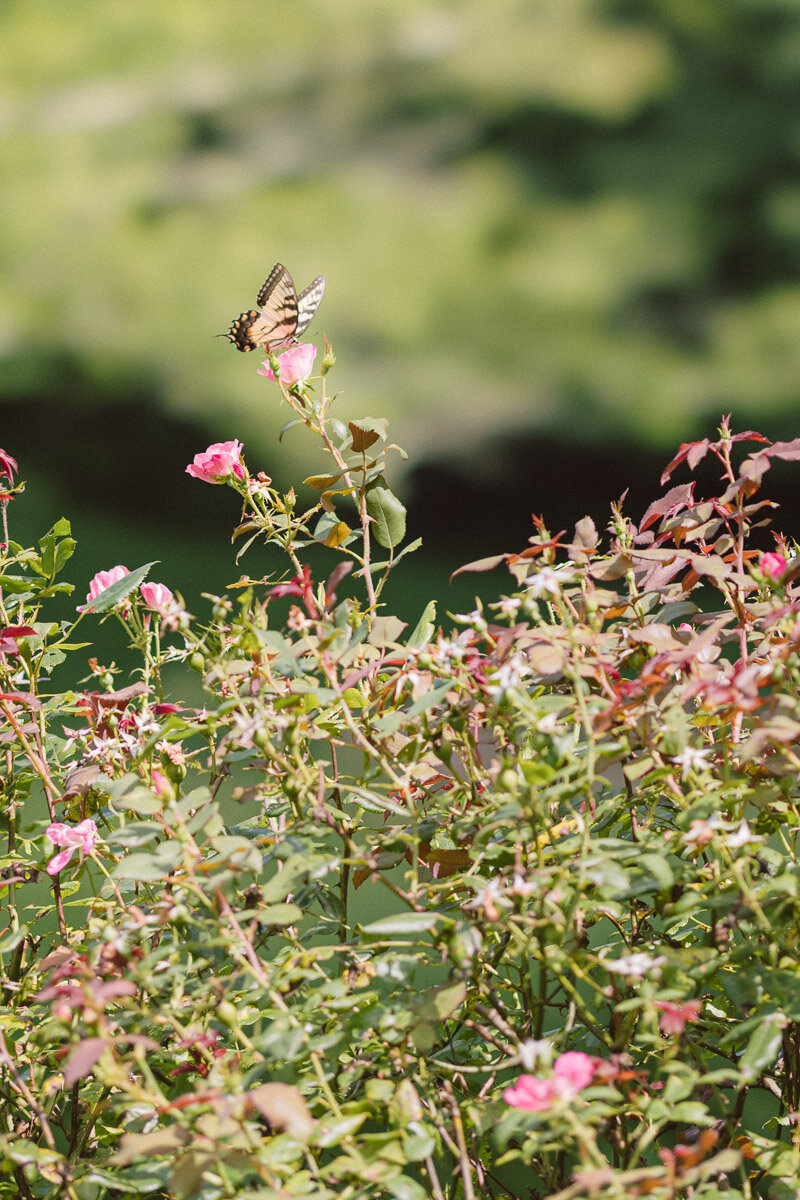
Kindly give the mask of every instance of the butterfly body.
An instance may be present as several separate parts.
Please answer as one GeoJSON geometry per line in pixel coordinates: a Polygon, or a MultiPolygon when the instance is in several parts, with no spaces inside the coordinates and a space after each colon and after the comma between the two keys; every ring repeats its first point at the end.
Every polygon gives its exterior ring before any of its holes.
{"type": "Polygon", "coordinates": [[[278,263],[273,268],[257,296],[258,308],[244,312],[233,322],[229,331],[223,335],[242,352],[260,348],[268,353],[293,345],[315,316],[325,288],[325,279],[320,275],[298,296],[290,274],[282,264],[278,263]]]}

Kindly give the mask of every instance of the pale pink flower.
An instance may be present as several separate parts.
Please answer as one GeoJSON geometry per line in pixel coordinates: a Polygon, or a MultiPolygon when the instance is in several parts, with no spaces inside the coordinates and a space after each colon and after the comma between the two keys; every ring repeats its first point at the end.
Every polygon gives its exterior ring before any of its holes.
{"type": "MultiPolygon", "coordinates": [[[[285,351],[279,358],[279,370],[280,382],[286,388],[306,382],[311,374],[315,357],[317,352],[316,347],[311,343],[301,343],[285,351]]],[[[269,360],[265,360],[258,372],[274,381],[276,377],[270,365],[269,360]]]]}
{"type": "Polygon", "coordinates": [[[774,582],[779,582],[785,574],[788,568],[788,562],[784,555],[776,552],[766,552],[761,557],[759,561],[759,569],[762,574],[770,579],[774,582]]]}
{"type": "Polygon", "coordinates": [[[130,573],[128,568],[122,565],[118,565],[107,571],[99,571],[90,582],[89,592],[86,598],[86,604],[78,607],[78,611],[91,610],[91,602],[96,599],[113,584],[119,581],[130,573]]]}
{"type": "Polygon", "coordinates": [[[45,831],[45,835],[54,845],[66,847],[51,859],[46,868],[48,875],[56,875],[67,865],[77,850],[85,854],[90,853],[99,838],[96,823],[91,819],[86,819],[73,827],[60,822],[51,823],[45,831]]]}
{"type": "Polygon", "coordinates": [[[219,484],[224,483],[232,476],[243,481],[246,474],[241,458],[243,444],[237,440],[211,444],[205,451],[195,455],[192,463],[186,469],[186,473],[205,482],[219,484]]]}
{"type": "Polygon", "coordinates": [[[521,1075],[514,1086],[504,1089],[503,1098],[511,1106],[534,1112],[544,1111],[560,1100],[569,1101],[591,1082],[596,1069],[595,1061],[588,1055],[582,1052],[567,1052],[556,1059],[553,1066],[553,1077],[543,1079],[533,1075],[521,1075]]]}
{"type": "Polygon", "coordinates": [[[169,612],[173,601],[173,594],[170,589],[161,583],[147,582],[141,584],[140,591],[143,599],[148,608],[163,616],[169,612]]]}
{"type": "Polygon", "coordinates": [[[687,1023],[698,1023],[701,1004],[700,1000],[688,1000],[678,1004],[668,1001],[656,1001],[654,1006],[662,1013],[659,1019],[659,1027],[662,1033],[666,1036],[682,1033],[687,1023]]]}

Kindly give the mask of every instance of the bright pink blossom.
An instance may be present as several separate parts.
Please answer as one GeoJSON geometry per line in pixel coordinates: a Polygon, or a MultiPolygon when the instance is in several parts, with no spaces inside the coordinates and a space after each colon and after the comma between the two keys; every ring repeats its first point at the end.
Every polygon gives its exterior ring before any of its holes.
{"type": "Polygon", "coordinates": [[[205,451],[195,455],[192,463],[186,469],[186,473],[202,481],[217,484],[224,483],[232,476],[243,481],[246,474],[241,458],[243,444],[237,440],[212,444],[205,451]]]}
{"type": "Polygon", "coordinates": [[[107,571],[101,571],[96,574],[90,583],[89,593],[86,598],[86,604],[78,607],[78,611],[91,610],[91,603],[113,584],[119,581],[130,573],[127,567],[119,565],[107,571]]]}
{"type": "Polygon", "coordinates": [[[682,1033],[687,1023],[698,1023],[701,1006],[700,1000],[688,1000],[678,1004],[668,1001],[656,1001],[655,1006],[661,1013],[659,1020],[659,1028],[664,1035],[668,1036],[682,1033]]]}
{"type": "Polygon", "coordinates": [[[596,1069],[595,1061],[587,1054],[580,1052],[568,1052],[555,1059],[552,1078],[541,1078],[531,1075],[521,1075],[514,1086],[504,1090],[504,1099],[509,1105],[533,1112],[544,1111],[560,1100],[570,1100],[591,1082],[596,1069]]]}
{"type": "Polygon", "coordinates": [[[146,582],[141,585],[140,590],[143,599],[147,607],[161,615],[166,615],[173,603],[173,594],[170,589],[161,583],[146,582]]]}
{"type": "Polygon", "coordinates": [[[14,472],[18,471],[18,465],[15,459],[5,451],[0,448],[0,477],[4,476],[8,478],[9,483],[13,484],[14,472]]]}
{"type": "MultiPolygon", "coordinates": [[[[279,358],[279,370],[280,382],[287,388],[307,381],[310,376],[317,351],[315,346],[311,343],[301,343],[285,351],[279,358]]],[[[269,360],[265,360],[258,372],[275,381],[275,376],[270,365],[269,360]]]]}
{"type": "Polygon", "coordinates": [[[766,552],[761,557],[759,561],[759,569],[763,575],[771,579],[775,582],[779,582],[785,574],[788,568],[788,562],[784,555],[776,552],[766,552]]]}
{"type": "Polygon", "coordinates": [[[90,853],[99,838],[96,823],[91,819],[86,819],[73,827],[60,822],[50,824],[44,834],[54,845],[66,847],[52,858],[46,868],[48,874],[56,876],[69,862],[77,849],[84,853],[90,853]]]}

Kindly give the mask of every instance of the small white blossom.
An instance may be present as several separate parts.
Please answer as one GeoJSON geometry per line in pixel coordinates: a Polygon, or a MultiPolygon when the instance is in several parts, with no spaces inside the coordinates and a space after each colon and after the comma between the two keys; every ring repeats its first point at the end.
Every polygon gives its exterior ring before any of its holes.
{"type": "Polygon", "coordinates": [[[692,820],[689,830],[683,835],[683,841],[688,844],[696,843],[702,846],[708,843],[711,839],[715,830],[724,829],[724,823],[721,817],[717,812],[707,819],[698,819],[692,820]]]}
{"type": "Polygon", "coordinates": [[[516,654],[499,666],[492,676],[492,680],[486,689],[491,696],[501,696],[511,688],[519,686],[523,678],[530,675],[530,669],[520,654],[516,654]]]}
{"type": "Polygon", "coordinates": [[[545,715],[535,722],[535,727],[538,732],[544,734],[549,734],[554,732],[557,727],[558,721],[558,715],[555,711],[545,715]]]}
{"type": "Polygon", "coordinates": [[[520,608],[522,604],[521,599],[517,597],[505,597],[500,601],[491,605],[492,608],[497,610],[502,615],[510,618],[514,616],[520,608]]]}
{"type": "Polygon", "coordinates": [[[729,848],[739,848],[748,844],[753,840],[753,835],[751,829],[747,820],[743,819],[736,830],[726,838],[726,846],[729,848]]]}
{"type": "Polygon", "coordinates": [[[532,598],[538,599],[545,595],[558,596],[562,583],[567,581],[552,568],[544,567],[534,576],[525,583],[532,598]]]}
{"type": "Polygon", "coordinates": [[[616,960],[605,960],[602,965],[610,972],[625,976],[643,976],[650,970],[663,964],[666,960],[665,956],[658,956],[654,957],[642,952],[628,955],[616,960]]]}
{"type": "Polygon", "coordinates": [[[537,1064],[549,1065],[552,1059],[553,1045],[548,1039],[528,1039],[517,1047],[520,1064],[526,1072],[532,1073],[537,1064]]]}
{"type": "Polygon", "coordinates": [[[675,756],[673,761],[681,767],[682,778],[686,776],[690,770],[702,770],[707,764],[707,760],[712,752],[710,747],[698,748],[687,746],[681,754],[675,756]]]}

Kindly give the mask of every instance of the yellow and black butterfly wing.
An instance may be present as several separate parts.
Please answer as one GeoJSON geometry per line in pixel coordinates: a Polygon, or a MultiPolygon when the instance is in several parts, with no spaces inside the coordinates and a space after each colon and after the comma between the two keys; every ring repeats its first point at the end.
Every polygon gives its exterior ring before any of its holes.
{"type": "Polygon", "coordinates": [[[249,351],[260,347],[268,352],[288,346],[294,342],[298,323],[298,299],[291,276],[282,264],[276,264],[258,294],[257,299],[259,309],[242,313],[233,323],[228,333],[223,335],[241,351],[249,351]]]}
{"type": "Polygon", "coordinates": [[[321,301],[325,287],[325,278],[319,275],[298,297],[298,318],[295,333],[296,338],[303,333],[315,315],[321,301]]]}

